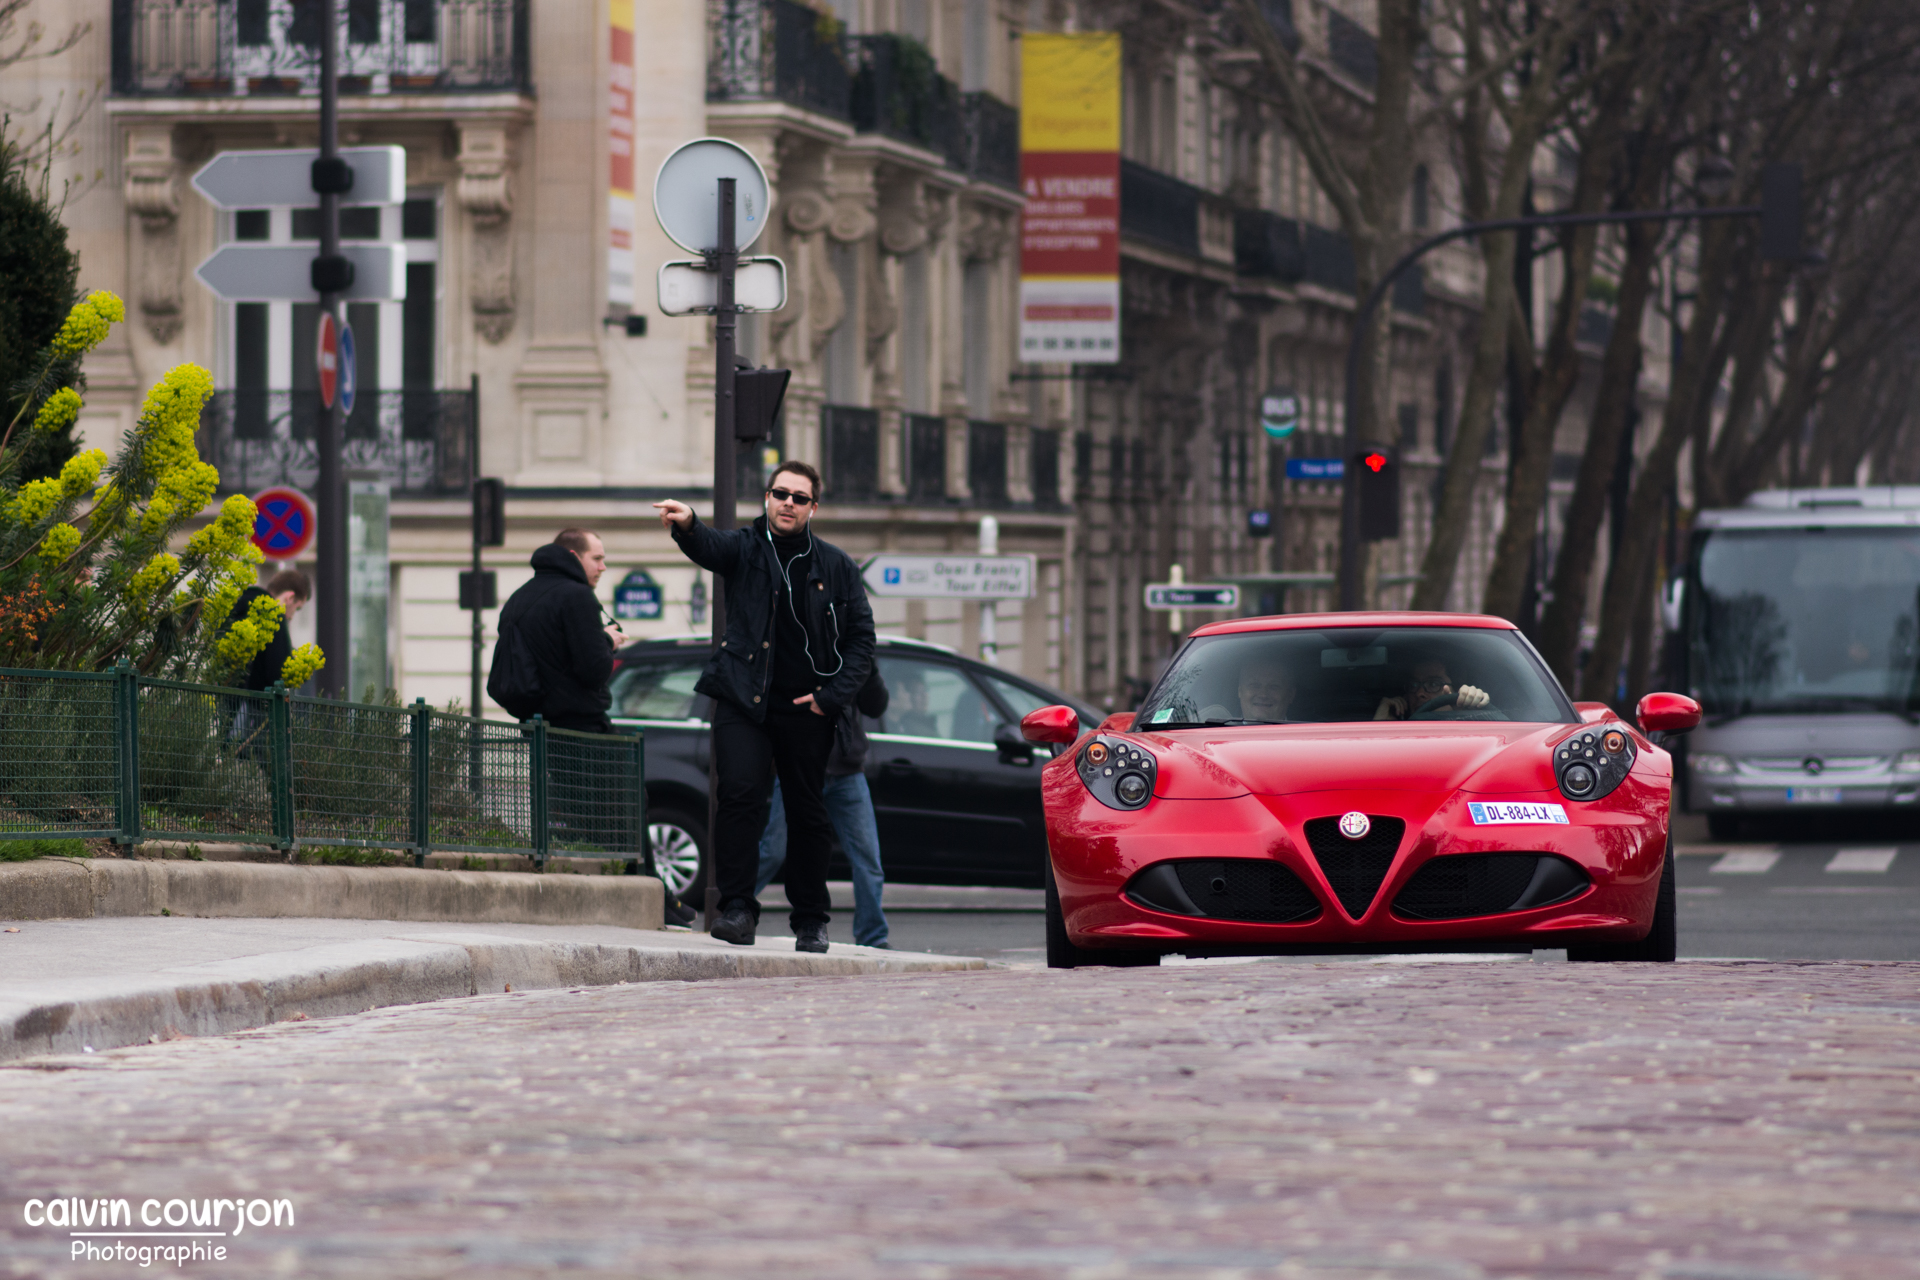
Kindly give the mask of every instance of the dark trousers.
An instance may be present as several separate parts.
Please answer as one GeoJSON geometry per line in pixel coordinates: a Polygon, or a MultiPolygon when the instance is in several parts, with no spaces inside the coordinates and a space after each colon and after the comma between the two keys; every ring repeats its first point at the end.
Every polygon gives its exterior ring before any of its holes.
{"type": "Polygon", "coordinates": [[[723,699],[716,705],[712,728],[718,792],[716,829],[712,841],[721,909],[743,904],[757,919],[758,847],[769,817],[771,795],[776,774],[781,785],[788,834],[785,888],[793,909],[789,918],[795,929],[828,923],[830,902],[826,880],[833,830],[822,797],[827,759],[834,741],[834,720],[806,709],[770,711],[759,725],[723,699]]]}

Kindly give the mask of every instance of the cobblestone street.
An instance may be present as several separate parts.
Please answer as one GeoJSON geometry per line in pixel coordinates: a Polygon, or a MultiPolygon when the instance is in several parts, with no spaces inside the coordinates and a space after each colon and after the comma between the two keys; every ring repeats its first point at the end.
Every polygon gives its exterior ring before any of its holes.
{"type": "Polygon", "coordinates": [[[23,1225],[29,1198],[290,1197],[297,1227],[253,1227],[225,1243],[229,1259],[184,1270],[254,1276],[816,1276],[820,1277],[1549,1275],[1725,1280],[1920,1274],[1920,966],[1891,964],[1623,966],[1458,962],[1235,965],[663,984],[485,997],[0,1068],[6,1275],[149,1275],[132,1264],[70,1263],[66,1230],[23,1225]]]}

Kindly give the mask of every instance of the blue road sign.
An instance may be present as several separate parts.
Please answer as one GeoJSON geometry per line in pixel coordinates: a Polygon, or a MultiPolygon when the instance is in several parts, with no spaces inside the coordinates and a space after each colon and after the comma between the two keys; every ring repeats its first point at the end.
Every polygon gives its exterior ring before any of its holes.
{"type": "Polygon", "coordinates": [[[662,617],[663,595],[661,587],[653,581],[645,570],[636,569],[630,572],[615,588],[613,613],[617,619],[652,620],[662,617]]]}
{"type": "Polygon", "coordinates": [[[1293,480],[1327,480],[1344,478],[1344,461],[1338,458],[1297,458],[1286,460],[1286,477],[1293,480]]]}
{"type": "Polygon", "coordinates": [[[338,343],[338,386],[342,417],[352,414],[357,386],[356,346],[351,326],[342,323],[338,343]]]}

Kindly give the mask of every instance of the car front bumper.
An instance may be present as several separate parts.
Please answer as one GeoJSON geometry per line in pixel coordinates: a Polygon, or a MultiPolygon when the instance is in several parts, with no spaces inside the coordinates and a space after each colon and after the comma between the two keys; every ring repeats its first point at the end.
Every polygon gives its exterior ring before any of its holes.
{"type": "Polygon", "coordinates": [[[1122,814],[1098,804],[1070,777],[1048,796],[1050,852],[1067,931],[1074,944],[1090,948],[1151,948],[1189,953],[1308,949],[1446,948],[1498,943],[1551,947],[1578,941],[1634,941],[1650,928],[1667,844],[1668,782],[1634,775],[1603,801],[1578,806],[1555,794],[1489,796],[1358,790],[1196,800],[1155,799],[1137,813],[1122,814]],[[1392,910],[1395,897],[1426,862],[1455,854],[1553,854],[1578,866],[1592,884],[1565,903],[1444,921],[1405,918],[1392,910]],[[1317,916],[1291,924],[1190,916],[1147,907],[1125,892],[1136,875],[1159,861],[1223,858],[1271,859],[1285,865],[1321,902],[1317,916]],[[1406,831],[1378,888],[1357,919],[1345,910],[1310,846],[1305,823],[1354,811],[1405,820],[1406,831]],[[1560,803],[1569,815],[1568,825],[1475,826],[1467,809],[1469,800],[1490,799],[1560,803]]]}

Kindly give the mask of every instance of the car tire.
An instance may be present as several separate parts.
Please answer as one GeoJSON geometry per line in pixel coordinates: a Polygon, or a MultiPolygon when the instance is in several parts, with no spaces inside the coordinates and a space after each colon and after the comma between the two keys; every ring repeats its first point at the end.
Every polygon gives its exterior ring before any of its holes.
{"type": "Polygon", "coordinates": [[[1159,965],[1159,953],[1151,951],[1096,949],[1081,948],[1072,942],[1065,928],[1063,910],[1049,859],[1045,872],[1046,955],[1048,968],[1068,969],[1080,967],[1126,967],[1159,965]]]}
{"type": "Polygon", "coordinates": [[[705,819],[682,810],[663,808],[650,810],[647,816],[649,837],[653,851],[656,873],[668,891],[697,911],[703,907],[707,851],[707,836],[705,819]]]}
{"type": "Polygon", "coordinates": [[[1677,897],[1675,860],[1669,835],[1651,928],[1645,938],[1635,942],[1621,943],[1599,943],[1568,947],[1568,960],[1578,962],[1674,962],[1677,957],[1677,897]]]}
{"type": "Polygon", "coordinates": [[[1741,833],[1741,819],[1737,814],[1727,813],[1708,813],[1707,818],[1707,826],[1710,837],[1717,841],[1737,841],[1741,833]]]}

